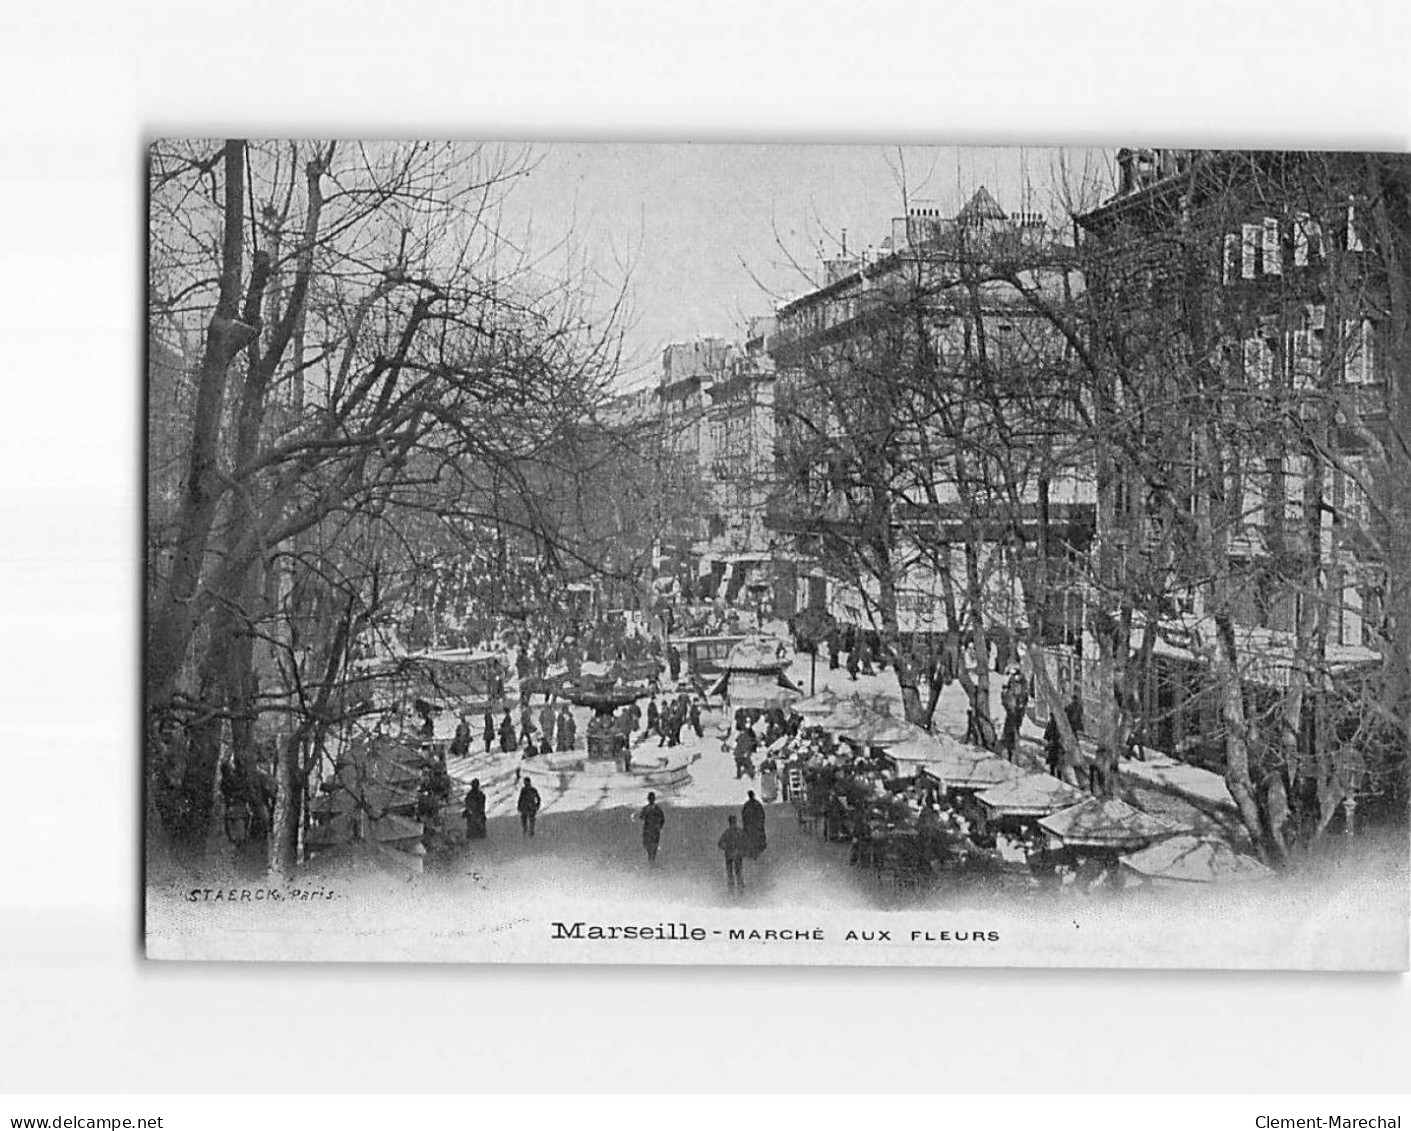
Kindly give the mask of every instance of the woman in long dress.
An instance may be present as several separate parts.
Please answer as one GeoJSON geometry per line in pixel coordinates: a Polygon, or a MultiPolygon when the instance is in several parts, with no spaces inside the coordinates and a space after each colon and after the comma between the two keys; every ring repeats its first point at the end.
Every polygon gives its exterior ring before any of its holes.
{"type": "Polygon", "coordinates": [[[481,787],[478,779],[474,779],[471,783],[464,802],[463,814],[466,825],[467,840],[485,839],[487,830],[486,811],[486,796],[481,787]]]}
{"type": "Polygon", "coordinates": [[[777,764],[771,756],[762,762],[760,768],[760,791],[763,802],[767,804],[775,801],[778,794],[778,773],[777,764]]]}

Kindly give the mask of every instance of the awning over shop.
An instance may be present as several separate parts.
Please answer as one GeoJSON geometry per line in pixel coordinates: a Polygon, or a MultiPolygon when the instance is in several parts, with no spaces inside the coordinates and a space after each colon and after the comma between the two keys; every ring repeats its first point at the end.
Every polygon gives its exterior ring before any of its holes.
{"type": "Polygon", "coordinates": [[[732,708],[767,709],[775,707],[787,707],[798,699],[803,693],[783,672],[771,672],[763,673],[740,671],[726,671],[707,690],[707,694],[724,698],[732,708]]]}
{"type": "Polygon", "coordinates": [[[994,816],[1007,816],[1042,817],[1083,802],[1085,795],[1079,790],[1048,774],[1031,774],[1025,777],[1004,783],[978,794],[976,799],[994,816]]]}
{"type": "Polygon", "coordinates": [[[1180,830],[1167,822],[1151,816],[1116,798],[1104,799],[1095,797],[1040,819],[1039,825],[1067,847],[1083,847],[1117,849],[1136,849],[1180,830]]]}
{"type": "Polygon", "coordinates": [[[862,746],[886,748],[916,742],[931,736],[923,729],[905,720],[891,716],[865,711],[863,720],[857,725],[849,728],[839,728],[838,732],[840,736],[862,746]]]}
{"type": "Polygon", "coordinates": [[[1220,839],[1178,833],[1124,857],[1122,864],[1144,877],[1182,883],[1232,883],[1261,881],[1275,875],[1268,867],[1251,857],[1240,853],[1220,839]]]}

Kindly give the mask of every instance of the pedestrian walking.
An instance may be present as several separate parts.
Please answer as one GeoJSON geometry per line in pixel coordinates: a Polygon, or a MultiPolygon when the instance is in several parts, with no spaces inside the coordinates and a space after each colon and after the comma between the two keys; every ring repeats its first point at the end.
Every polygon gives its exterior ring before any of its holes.
{"type": "Polygon", "coordinates": [[[654,865],[656,861],[662,832],[665,822],[665,816],[662,809],[656,802],[656,794],[649,792],[647,796],[647,803],[640,813],[643,827],[642,840],[649,864],[654,865]]]}
{"type": "Polygon", "coordinates": [[[531,837],[535,835],[535,825],[538,812],[541,806],[541,798],[539,792],[532,785],[531,779],[526,775],[523,779],[521,789],[518,797],[517,808],[521,822],[522,834],[531,837]]]}
{"type": "Polygon", "coordinates": [[[745,835],[737,825],[737,818],[733,815],[729,815],[727,828],[718,841],[718,846],[724,855],[728,890],[744,889],[743,872],[743,860],[746,853],[745,835]]]}
{"type": "Polygon", "coordinates": [[[462,716],[456,728],[450,747],[449,754],[454,757],[464,757],[469,755],[471,743],[471,731],[466,717],[462,716]]]}
{"type": "Polygon", "coordinates": [[[1000,744],[1005,755],[1012,763],[1015,759],[1016,747],[1029,697],[1027,684],[1017,664],[1010,666],[1009,675],[1001,694],[1001,703],[1005,713],[1005,719],[1000,744]]]}
{"type": "Polygon", "coordinates": [[[746,852],[751,859],[757,859],[767,847],[766,820],[764,807],[756,797],[754,791],[748,791],[748,798],[742,807],[741,824],[746,843],[746,852]]]}
{"type": "Polygon", "coordinates": [[[499,736],[502,753],[509,754],[514,753],[518,747],[518,740],[516,731],[509,711],[506,710],[499,729],[499,736]]]}
{"type": "Polygon", "coordinates": [[[483,738],[485,749],[487,755],[491,752],[496,736],[496,730],[492,714],[487,710],[484,716],[484,721],[483,738]]]}
{"type": "Polygon", "coordinates": [[[481,788],[479,779],[473,779],[464,799],[463,812],[466,828],[467,840],[478,840],[485,839],[487,835],[486,796],[481,788]]]}
{"type": "Polygon", "coordinates": [[[691,726],[697,735],[698,739],[704,736],[700,704],[695,699],[690,702],[688,718],[691,726]]]}

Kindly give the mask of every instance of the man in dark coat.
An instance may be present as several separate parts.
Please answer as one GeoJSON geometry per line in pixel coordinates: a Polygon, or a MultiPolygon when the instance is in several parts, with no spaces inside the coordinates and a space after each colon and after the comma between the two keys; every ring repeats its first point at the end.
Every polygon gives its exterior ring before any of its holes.
{"type": "Polygon", "coordinates": [[[667,651],[667,658],[669,677],[673,683],[679,679],[681,668],[681,656],[679,650],[673,645],[669,645],[667,651]]]}
{"type": "Polygon", "coordinates": [[[523,780],[517,803],[517,810],[521,819],[522,834],[531,837],[535,835],[535,825],[537,814],[541,806],[541,798],[539,792],[532,786],[531,779],[526,776],[523,780]]]}
{"type": "Polygon", "coordinates": [[[755,793],[751,790],[741,812],[741,823],[746,842],[746,852],[751,859],[757,859],[767,846],[767,839],[765,825],[766,818],[764,806],[756,798],[755,793]]]}
{"type": "Polygon", "coordinates": [[[1024,715],[1029,699],[1027,684],[1018,666],[1013,666],[1001,694],[1001,703],[1005,713],[1005,719],[1000,744],[1005,755],[1011,762],[1015,760],[1015,753],[1024,715]]]}
{"type": "Polygon", "coordinates": [[[555,729],[556,716],[552,707],[546,702],[539,714],[539,728],[541,732],[541,742],[552,745],[555,729]]]}
{"type": "Polygon", "coordinates": [[[1062,778],[1062,770],[1064,761],[1062,744],[1059,729],[1055,715],[1051,714],[1047,722],[1043,736],[1045,755],[1045,761],[1048,772],[1055,777],[1062,778]]]}
{"type": "Polygon", "coordinates": [[[1084,705],[1079,689],[1074,688],[1069,701],[1065,708],[1065,714],[1075,737],[1084,733],[1084,705]]]}
{"type": "Polygon", "coordinates": [[[661,712],[654,696],[649,702],[646,712],[647,728],[645,734],[659,733],[660,716],[661,712]]]}
{"type": "Polygon", "coordinates": [[[500,744],[502,752],[507,754],[514,753],[518,747],[518,737],[509,711],[506,710],[499,729],[500,744]]]}
{"type": "Polygon", "coordinates": [[[641,810],[640,816],[643,824],[642,841],[650,865],[655,864],[665,819],[663,810],[656,802],[655,793],[648,793],[646,806],[641,810]]]}
{"type": "Polygon", "coordinates": [[[703,738],[703,728],[700,705],[697,701],[692,700],[690,704],[688,718],[691,726],[699,738],[703,738]]]}
{"type": "Polygon", "coordinates": [[[747,848],[745,835],[741,829],[737,827],[737,818],[731,814],[728,818],[728,826],[718,842],[718,847],[724,854],[728,889],[734,891],[737,887],[743,891],[743,860],[747,848]]]}
{"type": "Polygon", "coordinates": [[[483,739],[485,747],[485,751],[487,755],[491,752],[496,736],[496,730],[492,714],[487,710],[484,717],[484,722],[483,739]]]}

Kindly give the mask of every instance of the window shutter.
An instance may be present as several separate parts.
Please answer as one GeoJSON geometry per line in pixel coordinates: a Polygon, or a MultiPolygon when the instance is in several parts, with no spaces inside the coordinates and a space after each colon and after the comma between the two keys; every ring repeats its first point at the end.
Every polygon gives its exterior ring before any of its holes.
{"type": "Polygon", "coordinates": [[[1239,237],[1233,233],[1229,233],[1224,236],[1222,281],[1224,285],[1230,285],[1234,280],[1236,276],[1239,253],[1239,237]]]}
{"type": "Polygon", "coordinates": [[[1244,224],[1241,230],[1241,248],[1242,252],[1241,265],[1241,278],[1246,279],[1253,279],[1256,275],[1257,255],[1261,231],[1260,225],[1244,224]]]}
{"type": "Polygon", "coordinates": [[[1257,464],[1248,464],[1242,474],[1242,513],[1238,524],[1247,527],[1257,526],[1263,523],[1266,501],[1265,478],[1268,474],[1267,468],[1257,464]]]}
{"type": "Polygon", "coordinates": [[[1357,225],[1356,201],[1349,200],[1347,211],[1347,230],[1346,247],[1349,252],[1360,252],[1364,250],[1360,232],[1357,225]]]}
{"type": "Polygon", "coordinates": [[[1280,223],[1277,217],[1265,217],[1263,224],[1263,270],[1266,275],[1282,275],[1282,252],[1280,223]]]}

